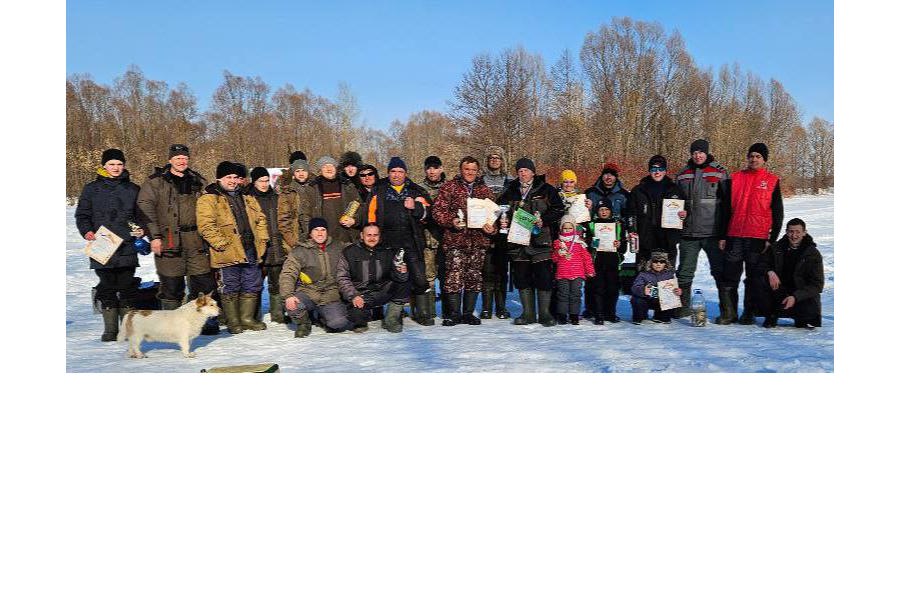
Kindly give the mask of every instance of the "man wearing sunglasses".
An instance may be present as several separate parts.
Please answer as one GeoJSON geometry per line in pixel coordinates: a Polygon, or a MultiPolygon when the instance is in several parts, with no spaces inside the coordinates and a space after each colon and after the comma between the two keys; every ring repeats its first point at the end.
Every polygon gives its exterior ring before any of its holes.
{"type": "MultiPolygon", "coordinates": [[[[636,215],[636,227],[639,238],[639,248],[637,259],[640,269],[649,259],[653,249],[661,249],[666,252],[672,265],[676,264],[677,250],[681,229],[662,228],[662,215],[664,200],[673,198],[686,199],[678,185],[667,174],[667,161],[663,156],[655,155],[648,162],[648,174],[632,189],[630,200],[633,208],[627,212],[636,215]]],[[[678,215],[683,221],[687,215],[686,211],[680,211],[678,215]]]]}

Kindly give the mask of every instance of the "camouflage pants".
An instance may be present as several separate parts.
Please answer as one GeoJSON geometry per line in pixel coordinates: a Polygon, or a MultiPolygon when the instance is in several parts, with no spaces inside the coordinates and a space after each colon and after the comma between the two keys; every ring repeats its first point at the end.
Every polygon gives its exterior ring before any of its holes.
{"type": "Polygon", "coordinates": [[[482,270],[485,254],[485,248],[472,248],[470,249],[445,249],[446,263],[446,280],[445,285],[442,289],[449,293],[459,293],[464,290],[468,292],[480,292],[482,288],[482,270]]]}
{"type": "Polygon", "coordinates": [[[437,275],[437,256],[438,250],[426,247],[424,251],[425,273],[429,286],[433,287],[435,279],[437,275]]]}

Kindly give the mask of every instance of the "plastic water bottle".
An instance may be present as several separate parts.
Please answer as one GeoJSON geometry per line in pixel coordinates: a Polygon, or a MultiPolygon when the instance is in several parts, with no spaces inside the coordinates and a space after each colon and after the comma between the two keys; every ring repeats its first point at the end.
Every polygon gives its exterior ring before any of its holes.
{"type": "MultiPolygon", "coordinates": [[[[539,235],[541,232],[541,228],[539,227],[535,224],[532,229],[532,235],[539,235]]],[[[535,211],[534,215],[536,219],[540,219],[540,211],[535,211]]]]}
{"type": "Polygon", "coordinates": [[[698,289],[694,291],[691,300],[691,325],[697,327],[702,327],[706,325],[707,317],[705,299],[701,290],[698,289]]]}

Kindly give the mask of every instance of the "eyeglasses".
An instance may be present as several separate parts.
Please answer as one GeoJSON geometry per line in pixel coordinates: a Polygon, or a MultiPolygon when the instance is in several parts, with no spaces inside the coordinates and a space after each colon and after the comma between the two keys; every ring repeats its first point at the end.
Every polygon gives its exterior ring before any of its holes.
{"type": "Polygon", "coordinates": [[[649,170],[650,173],[654,173],[665,172],[667,168],[661,167],[651,167],[649,170]]]}

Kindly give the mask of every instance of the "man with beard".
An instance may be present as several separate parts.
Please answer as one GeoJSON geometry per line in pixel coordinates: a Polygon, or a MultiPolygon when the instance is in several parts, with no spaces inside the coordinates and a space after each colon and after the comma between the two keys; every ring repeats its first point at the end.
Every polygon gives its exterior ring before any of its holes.
{"type": "MultiPolygon", "coordinates": [[[[425,222],[425,241],[424,256],[426,272],[429,288],[426,293],[428,298],[428,309],[426,313],[419,315],[419,306],[414,307],[414,319],[424,325],[433,325],[436,311],[436,300],[435,279],[440,279],[442,295],[444,291],[445,276],[444,253],[441,247],[443,228],[435,222],[433,211],[425,222]]],[[[433,155],[426,158],[424,162],[425,178],[420,186],[428,193],[428,201],[433,205],[441,187],[447,180],[439,157],[433,155]]],[[[446,316],[446,303],[442,301],[443,312],[446,316]]]]}
{"type": "MultiPolygon", "coordinates": [[[[667,160],[659,155],[654,155],[648,162],[648,174],[631,191],[632,213],[636,214],[636,228],[639,238],[639,248],[637,259],[641,271],[654,250],[663,250],[667,253],[670,263],[674,265],[677,255],[677,248],[681,229],[662,228],[662,213],[665,199],[685,199],[681,190],[667,174],[667,160]]],[[[683,220],[688,214],[683,210],[677,214],[683,220]]]]}
{"type": "Polygon", "coordinates": [[[458,324],[481,325],[480,319],[473,314],[478,295],[481,290],[485,251],[490,243],[490,237],[496,230],[492,222],[487,223],[480,229],[470,228],[465,224],[468,218],[467,205],[468,198],[493,198],[490,190],[479,177],[480,164],[473,156],[466,156],[459,162],[460,173],[454,179],[442,186],[433,206],[434,221],[444,229],[443,238],[444,252],[446,259],[446,277],[442,288],[448,311],[442,325],[449,326],[458,324]],[[463,309],[460,315],[460,296],[464,289],[463,309]]]}
{"type": "MultiPolygon", "coordinates": [[[[490,245],[486,251],[482,275],[482,286],[483,291],[481,319],[491,319],[495,306],[498,319],[508,319],[510,315],[506,307],[506,297],[509,278],[509,260],[507,246],[507,234],[499,231],[490,238],[490,245]]],[[[505,173],[504,151],[498,146],[490,146],[487,151],[486,166],[483,176],[484,183],[488,186],[495,198],[499,198],[508,184],[516,179],[505,173]]]]}
{"type": "Polygon", "coordinates": [[[238,334],[247,329],[256,331],[266,329],[265,324],[255,318],[258,300],[262,287],[262,277],[259,265],[263,257],[269,238],[265,215],[257,201],[252,195],[244,195],[240,186],[241,173],[247,173],[240,165],[225,160],[216,167],[216,183],[210,184],[197,202],[197,224],[199,231],[210,247],[210,261],[213,268],[220,269],[222,309],[226,316],[228,329],[231,334],[238,334]]]}
{"type": "Polygon", "coordinates": [[[514,320],[514,325],[523,325],[538,322],[547,327],[556,325],[556,319],[550,311],[550,307],[553,283],[551,227],[555,227],[565,212],[565,207],[557,190],[545,181],[545,175],[535,176],[536,169],[533,160],[523,157],[516,162],[517,179],[508,185],[497,203],[501,205],[509,205],[509,223],[518,208],[539,217],[534,224],[539,232],[531,235],[528,245],[508,244],[508,255],[512,264],[514,282],[519,291],[523,309],[522,315],[514,320]],[[538,317],[535,312],[535,289],[537,293],[538,317]]]}
{"type": "MultiPolygon", "coordinates": [[[[173,310],[181,306],[184,300],[186,277],[189,301],[198,297],[200,293],[216,296],[216,282],[210,264],[209,251],[198,232],[196,216],[197,201],[204,187],[205,181],[201,175],[188,167],[190,156],[189,148],[182,144],[173,144],[169,149],[167,166],[156,170],[145,182],[140,191],[137,201],[139,222],[149,234],[157,272],[160,280],[159,298],[163,310],[173,310]]],[[[217,319],[210,319],[201,332],[204,336],[220,333],[217,319]]]]}
{"type": "Polygon", "coordinates": [[[394,333],[402,332],[402,316],[403,304],[409,295],[407,290],[408,272],[405,262],[395,262],[396,254],[380,245],[380,230],[376,224],[366,224],[360,234],[360,240],[344,248],[338,264],[336,276],[342,298],[349,303],[347,310],[354,332],[362,332],[368,328],[367,323],[377,309],[381,308],[385,303],[390,303],[382,326],[387,330],[394,333]]]}
{"type": "Polygon", "coordinates": [[[726,239],[726,211],[729,195],[728,189],[729,175],[726,169],[709,154],[709,142],[700,138],[690,145],[690,158],[686,166],[676,177],[676,181],[686,198],[685,209],[687,213],[679,244],[679,261],[677,273],[679,286],[683,291],[684,304],[678,316],[687,317],[691,314],[690,303],[692,283],[696,269],[698,256],[701,249],[706,253],[712,275],[719,289],[724,259],[724,255],[718,244],[726,239]]]}

